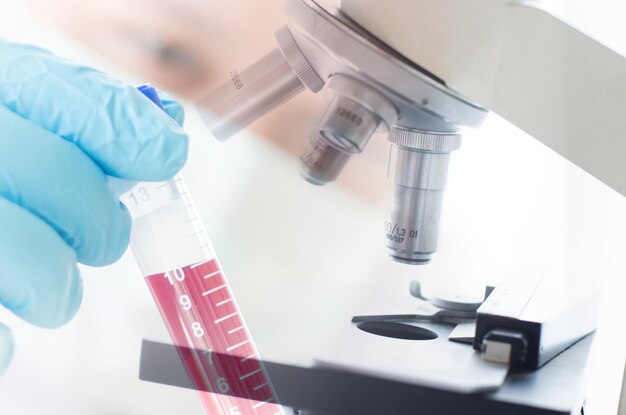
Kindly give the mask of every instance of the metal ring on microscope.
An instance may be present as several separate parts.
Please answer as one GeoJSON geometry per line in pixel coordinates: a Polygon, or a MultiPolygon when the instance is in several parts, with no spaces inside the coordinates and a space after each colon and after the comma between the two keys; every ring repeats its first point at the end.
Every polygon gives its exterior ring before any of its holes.
{"type": "Polygon", "coordinates": [[[402,98],[406,107],[414,111],[419,111],[442,121],[444,125],[457,126],[479,127],[488,113],[487,109],[469,100],[430,76],[406,58],[371,35],[339,11],[326,9],[312,0],[301,0],[288,3],[288,12],[302,31],[291,31],[296,42],[311,64],[316,72],[323,78],[339,73],[356,76],[402,98]],[[321,51],[333,57],[334,63],[326,59],[317,62],[313,57],[321,51]]]}

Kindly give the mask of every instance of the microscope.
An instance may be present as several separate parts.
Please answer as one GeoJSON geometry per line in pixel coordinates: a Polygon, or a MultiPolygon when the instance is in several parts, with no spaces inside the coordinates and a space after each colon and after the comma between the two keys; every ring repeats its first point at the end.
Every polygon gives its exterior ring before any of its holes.
{"type": "Polygon", "coordinates": [[[451,0],[382,2],[374,0],[343,0],[339,11],[310,0],[289,2],[287,7],[295,25],[283,27],[276,32],[277,48],[244,70],[230,72],[230,79],[199,101],[199,108],[216,139],[225,140],[255,120],[306,89],[324,94],[328,103],[301,156],[301,176],[310,183],[321,186],[336,179],[351,156],[360,154],[374,133],[387,133],[390,149],[387,178],[392,190],[391,208],[381,236],[393,260],[416,265],[429,263],[437,250],[440,216],[451,152],[460,148],[464,130],[479,127],[491,109],[620,193],[626,194],[626,141],[623,136],[626,129],[626,59],[541,8],[539,1],[470,0],[461,3],[451,0]]]}
{"type": "MultiPolygon", "coordinates": [[[[312,185],[323,185],[335,180],[351,157],[361,153],[374,133],[386,133],[390,146],[387,176],[391,192],[390,209],[380,236],[393,260],[407,265],[428,265],[437,249],[440,219],[451,153],[459,149],[465,130],[478,129],[492,110],[622,195],[626,195],[626,59],[543,8],[557,3],[532,0],[416,0],[342,0],[340,10],[313,0],[290,0],[286,6],[294,24],[279,29],[275,35],[278,46],[244,70],[232,70],[227,81],[197,102],[201,115],[215,137],[223,142],[264,114],[306,90],[326,96],[327,107],[314,128],[301,155],[301,176],[312,185]]],[[[527,326],[514,325],[514,332],[505,324],[513,302],[526,306],[522,294],[532,295],[539,283],[536,273],[533,277],[522,276],[517,282],[498,293],[482,314],[495,317],[496,330],[481,326],[480,311],[473,345],[492,361],[511,362],[515,349],[524,360],[525,369],[537,369],[594,328],[594,303],[568,310],[567,318],[552,320],[545,326],[562,328],[575,318],[579,328],[562,336],[562,330],[540,328],[534,340],[527,326]],[[549,344],[544,340],[558,332],[549,344]],[[519,295],[511,300],[511,292],[519,295]]],[[[423,298],[418,287],[410,287],[414,296],[448,306],[454,316],[475,312],[481,304],[470,305],[423,298]]],[[[382,373],[394,364],[381,363],[380,368],[367,373],[382,373]]],[[[378,324],[371,317],[362,321],[372,327],[378,324]]],[[[449,350],[443,348],[436,353],[443,360],[449,350]]],[[[410,355],[415,348],[409,345],[402,353],[410,355]]],[[[397,352],[388,352],[383,360],[397,352]]],[[[343,356],[350,360],[352,351],[343,356]]],[[[411,316],[397,316],[399,321],[411,316]]]]}

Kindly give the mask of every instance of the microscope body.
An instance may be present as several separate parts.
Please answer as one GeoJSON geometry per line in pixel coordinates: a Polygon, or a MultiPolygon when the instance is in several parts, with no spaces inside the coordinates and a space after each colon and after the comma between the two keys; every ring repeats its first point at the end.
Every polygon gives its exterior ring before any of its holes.
{"type": "Polygon", "coordinates": [[[391,146],[387,177],[392,191],[391,210],[384,224],[385,243],[393,260],[409,264],[428,264],[437,248],[440,215],[451,153],[460,147],[463,129],[479,127],[491,109],[619,192],[626,195],[626,59],[528,1],[484,0],[395,0],[387,3],[376,0],[342,0],[341,9],[325,8],[313,0],[290,0],[286,7],[294,22],[276,31],[277,48],[246,69],[229,73],[229,80],[199,101],[199,107],[214,135],[223,141],[268,111],[307,89],[315,93],[322,91],[328,102],[327,110],[309,136],[309,146],[301,155],[303,179],[318,186],[335,180],[351,156],[361,153],[374,133],[387,133],[391,146]]]}
{"type": "MultiPolygon", "coordinates": [[[[341,9],[364,28],[402,54],[439,78],[451,89],[498,114],[620,193],[626,195],[626,58],[586,35],[542,6],[576,7],[576,2],[488,0],[396,0],[389,2],[370,0],[342,0],[341,9]]],[[[587,2],[586,7],[602,7],[587,2]]]]}

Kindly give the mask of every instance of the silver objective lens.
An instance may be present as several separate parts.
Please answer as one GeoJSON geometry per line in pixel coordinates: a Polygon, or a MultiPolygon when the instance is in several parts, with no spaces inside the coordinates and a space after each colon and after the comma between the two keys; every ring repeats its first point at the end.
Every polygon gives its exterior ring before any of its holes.
{"type": "Polygon", "coordinates": [[[309,146],[302,153],[300,158],[302,162],[301,174],[304,179],[313,184],[322,185],[335,180],[345,165],[351,155],[361,153],[375,131],[385,132],[394,124],[397,118],[397,110],[389,101],[376,91],[361,82],[346,76],[338,74],[329,79],[327,93],[330,98],[328,106],[325,112],[311,136],[309,146]]]}
{"type": "Polygon", "coordinates": [[[229,79],[198,101],[198,109],[203,120],[209,127],[214,136],[221,141],[226,140],[269,111],[287,101],[307,88],[314,92],[320,91],[325,83],[311,67],[296,43],[289,28],[285,26],[276,32],[278,47],[242,71],[233,70],[229,74],[229,79]]]}
{"type": "Polygon", "coordinates": [[[326,140],[318,134],[314,134],[310,139],[309,145],[302,152],[300,157],[301,165],[300,174],[309,183],[320,186],[335,180],[347,162],[351,155],[335,148],[326,140]]]}
{"type": "Polygon", "coordinates": [[[385,223],[386,244],[393,259],[399,262],[410,264],[427,264],[432,259],[432,254],[436,251],[443,194],[446,183],[450,153],[460,147],[461,135],[457,133],[439,133],[394,127],[389,134],[391,145],[388,173],[388,180],[392,189],[392,195],[390,216],[385,223]]]}

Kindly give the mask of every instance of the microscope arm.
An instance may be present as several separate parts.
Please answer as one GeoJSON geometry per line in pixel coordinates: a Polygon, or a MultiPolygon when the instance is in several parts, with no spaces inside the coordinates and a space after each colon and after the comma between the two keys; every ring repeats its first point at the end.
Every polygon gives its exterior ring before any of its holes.
{"type": "Polygon", "coordinates": [[[374,0],[342,0],[342,11],[383,41],[444,81],[449,88],[460,93],[469,99],[492,110],[622,194],[626,196],[626,59],[547,12],[528,5],[539,3],[527,1],[483,0],[397,0],[388,3],[374,0]]]}

